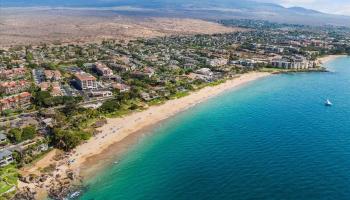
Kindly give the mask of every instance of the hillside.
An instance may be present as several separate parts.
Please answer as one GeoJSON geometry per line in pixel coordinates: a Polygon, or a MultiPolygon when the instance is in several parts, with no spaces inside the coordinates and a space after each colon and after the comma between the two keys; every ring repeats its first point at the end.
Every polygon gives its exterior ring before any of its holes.
{"type": "Polygon", "coordinates": [[[298,7],[286,8],[277,4],[256,2],[249,0],[163,0],[87,0],[29,0],[1,0],[1,7],[30,7],[35,6],[64,7],[72,9],[82,8],[91,8],[112,10],[125,15],[175,17],[188,17],[214,20],[219,19],[245,18],[269,20],[275,22],[296,23],[318,25],[339,25],[350,26],[350,17],[323,13],[313,10],[298,7]]]}

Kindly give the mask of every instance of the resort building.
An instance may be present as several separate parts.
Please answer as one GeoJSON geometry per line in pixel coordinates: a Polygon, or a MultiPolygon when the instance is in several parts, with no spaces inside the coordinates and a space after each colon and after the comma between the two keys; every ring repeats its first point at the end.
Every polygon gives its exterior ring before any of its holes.
{"type": "Polygon", "coordinates": [[[6,135],[1,132],[0,133],[0,145],[6,143],[7,139],[6,135]]]}
{"type": "Polygon", "coordinates": [[[235,61],[231,61],[230,64],[239,65],[238,67],[253,68],[260,65],[264,66],[268,64],[269,62],[269,60],[265,59],[257,58],[253,58],[251,59],[240,59],[235,61]]]}
{"type": "Polygon", "coordinates": [[[77,73],[73,76],[75,76],[76,84],[77,84],[77,88],[80,90],[97,89],[97,81],[95,77],[88,73],[77,73]]]}
{"type": "Polygon", "coordinates": [[[12,79],[17,78],[24,77],[26,73],[26,69],[24,68],[12,68],[14,69],[4,70],[6,69],[0,70],[0,79],[12,79]]]}
{"type": "Polygon", "coordinates": [[[120,83],[116,83],[112,85],[112,88],[115,89],[120,90],[118,91],[122,93],[124,92],[128,92],[130,90],[130,86],[129,86],[125,84],[120,83]]]}
{"type": "Polygon", "coordinates": [[[93,66],[93,68],[96,72],[98,75],[106,77],[113,76],[113,71],[105,65],[101,63],[95,63],[93,66]]]}
{"type": "Polygon", "coordinates": [[[213,59],[209,60],[208,64],[213,67],[218,67],[222,66],[227,65],[228,61],[228,59],[222,58],[215,58],[217,59],[213,59]]]}
{"type": "Polygon", "coordinates": [[[125,72],[130,71],[130,67],[126,65],[114,63],[110,63],[109,66],[110,67],[115,70],[119,72],[125,72]]]}
{"type": "Polygon", "coordinates": [[[41,91],[50,91],[50,94],[53,96],[62,96],[62,93],[60,85],[58,82],[43,82],[39,85],[41,89],[41,91]]]}
{"type": "Polygon", "coordinates": [[[113,96],[113,93],[110,91],[91,91],[89,94],[90,97],[109,97],[113,96]]]}
{"type": "Polygon", "coordinates": [[[210,82],[214,79],[213,78],[214,73],[208,68],[203,68],[196,70],[195,73],[191,73],[187,76],[190,78],[196,80],[201,80],[206,82],[210,82]]]}
{"type": "Polygon", "coordinates": [[[314,66],[314,62],[308,60],[303,57],[299,56],[294,56],[296,57],[283,57],[278,59],[274,59],[271,61],[271,65],[274,67],[278,68],[291,69],[304,69],[313,68],[314,66]]]}
{"type": "Polygon", "coordinates": [[[60,72],[61,71],[55,70],[45,70],[44,73],[46,80],[51,81],[57,81],[61,80],[62,76],[60,72]]]}
{"type": "Polygon", "coordinates": [[[23,92],[23,93],[16,95],[4,98],[0,100],[0,112],[6,110],[11,109],[15,109],[24,108],[30,105],[31,94],[27,92],[23,92]]]}
{"type": "Polygon", "coordinates": [[[14,162],[14,160],[12,156],[12,152],[8,150],[4,149],[5,150],[1,150],[0,153],[0,167],[3,167],[8,165],[14,162]]]}
{"type": "Polygon", "coordinates": [[[38,85],[39,84],[44,81],[45,81],[45,76],[44,69],[33,69],[32,72],[32,77],[35,83],[36,84],[38,85]]]}
{"type": "Polygon", "coordinates": [[[5,94],[8,95],[14,94],[25,91],[31,85],[26,81],[22,80],[20,81],[16,81],[4,82],[0,83],[0,92],[5,94]]]}
{"type": "Polygon", "coordinates": [[[276,53],[280,54],[284,52],[284,48],[283,47],[273,46],[269,46],[271,45],[267,46],[265,50],[266,50],[267,53],[276,53]]]}
{"type": "Polygon", "coordinates": [[[208,68],[202,68],[195,71],[198,75],[199,74],[207,76],[213,76],[213,72],[208,68]]]}

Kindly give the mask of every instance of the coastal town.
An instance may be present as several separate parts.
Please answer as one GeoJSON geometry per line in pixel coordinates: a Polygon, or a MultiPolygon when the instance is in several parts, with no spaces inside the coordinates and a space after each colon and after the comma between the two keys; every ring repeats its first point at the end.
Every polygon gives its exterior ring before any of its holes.
{"type": "MultiPolygon", "coordinates": [[[[16,46],[0,50],[0,168],[0,197],[5,199],[15,196],[25,199],[24,195],[35,195],[35,188],[23,187],[19,189],[18,183],[30,185],[48,190],[50,197],[59,199],[70,191],[46,188],[44,184],[49,179],[59,178],[55,171],[58,166],[50,165],[39,170],[39,174],[27,173],[25,169],[54,151],[61,152],[54,157],[60,165],[70,165],[76,161],[69,157],[76,147],[92,138],[102,134],[99,128],[105,126],[108,118],[117,118],[162,104],[170,100],[181,98],[201,89],[218,85],[247,73],[255,72],[274,73],[315,72],[326,71],[318,58],[328,55],[350,54],[350,32],[347,28],[330,26],[316,27],[279,24],[256,20],[225,20],[220,22],[226,26],[240,27],[244,31],[210,35],[175,36],[127,41],[106,40],[101,43],[75,44],[44,44],[37,46],[16,46]]],[[[75,175],[70,169],[66,169],[66,180],[73,183],[75,175]]]]}

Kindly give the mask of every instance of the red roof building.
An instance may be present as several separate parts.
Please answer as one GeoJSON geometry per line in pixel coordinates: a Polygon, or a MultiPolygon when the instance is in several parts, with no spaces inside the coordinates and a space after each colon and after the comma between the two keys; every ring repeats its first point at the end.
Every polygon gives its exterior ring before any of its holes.
{"type": "Polygon", "coordinates": [[[45,70],[44,72],[46,80],[51,81],[57,81],[61,80],[62,76],[60,72],[61,71],[55,70],[45,70]]]}
{"type": "Polygon", "coordinates": [[[99,74],[97,75],[103,76],[107,76],[105,77],[112,76],[113,76],[113,71],[105,65],[101,63],[95,63],[93,66],[94,70],[99,74]]]}
{"type": "Polygon", "coordinates": [[[26,69],[24,68],[12,68],[14,69],[4,70],[0,70],[0,78],[3,79],[12,79],[22,77],[24,77],[26,73],[26,69]]]}
{"type": "Polygon", "coordinates": [[[77,73],[73,76],[75,76],[75,79],[78,86],[78,89],[82,90],[93,89],[97,89],[97,82],[95,77],[88,73],[77,73]]]}
{"type": "Polygon", "coordinates": [[[22,80],[21,81],[17,81],[3,82],[0,83],[0,92],[4,92],[3,93],[8,95],[13,94],[19,93],[24,91],[28,89],[30,85],[30,83],[26,81],[22,80]]]}
{"type": "Polygon", "coordinates": [[[8,110],[11,109],[15,109],[24,108],[30,105],[31,94],[28,92],[23,92],[23,93],[16,95],[0,99],[0,111],[8,110]]]}
{"type": "Polygon", "coordinates": [[[62,96],[62,93],[60,85],[58,82],[43,82],[39,85],[41,89],[41,91],[50,91],[50,94],[53,96],[62,96]]]}

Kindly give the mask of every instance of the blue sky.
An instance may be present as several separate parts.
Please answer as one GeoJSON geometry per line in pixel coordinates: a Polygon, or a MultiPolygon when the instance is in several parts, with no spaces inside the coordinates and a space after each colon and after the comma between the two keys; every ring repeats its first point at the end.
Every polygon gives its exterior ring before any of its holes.
{"type": "Polygon", "coordinates": [[[340,14],[346,15],[350,15],[350,0],[258,0],[256,1],[267,2],[271,2],[280,4],[284,6],[290,7],[291,6],[299,6],[313,9],[329,13],[340,14]]]}

